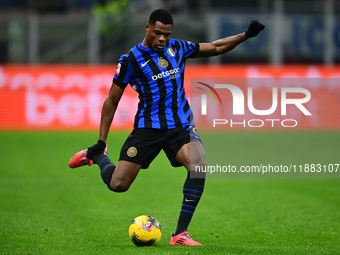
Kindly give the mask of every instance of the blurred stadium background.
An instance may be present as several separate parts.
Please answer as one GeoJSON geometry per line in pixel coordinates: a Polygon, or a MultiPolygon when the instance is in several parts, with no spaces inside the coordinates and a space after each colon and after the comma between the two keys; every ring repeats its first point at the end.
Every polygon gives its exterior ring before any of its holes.
{"type": "Polygon", "coordinates": [[[122,52],[125,52],[144,36],[144,27],[151,11],[156,8],[165,8],[171,11],[174,17],[175,23],[173,34],[175,38],[185,39],[197,42],[211,41],[218,38],[242,32],[246,29],[250,19],[260,19],[266,26],[266,32],[259,37],[244,44],[230,54],[215,58],[194,60],[198,63],[268,63],[272,64],[305,63],[333,64],[340,62],[340,0],[233,0],[229,1],[207,0],[98,0],[58,0],[54,1],[42,0],[1,0],[0,5],[0,63],[28,63],[32,64],[39,63],[43,64],[56,63],[115,63],[122,52]]]}
{"type": "MultiPolygon", "coordinates": [[[[118,58],[121,54],[126,52],[144,37],[147,20],[151,11],[157,8],[166,8],[173,14],[175,22],[173,33],[174,38],[190,40],[194,42],[208,42],[245,31],[251,19],[258,19],[266,25],[266,29],[257,37],[245,42],[229,53],[222,56],[189,60],[186,75],[185,87],[189,86],[190,78],[213,77],[256,78],[278,77],[305,78],[340,78],[340,0],[246,0],[236,1],[198,0],[165,0],[161,1],[121,0],[110,1],[100,0],[58,0],[54,1],[42,0],[1,0],[0,6],[0,107],[4,110],[9,103],[17,106],[4,111],[0,126],[2,130],[45,128],[63,129],[68,128],[97,129],[100,115],[100,108],[109,88],[118,58]]],[[[117,128],[130,129],[136,108],[130,105],[136,103],[137,97],[132,89],[127,89],[113,126],[117,128]]],[[[310,85],[311,89],[324,89],[328,91],[323,98],[331,97],[335,103],[331,106],[338,111],[339,105],[339,87],[335,79],[329,85],[310,85]]],[[[337,123],[331,128],[340,128],[337,123]]],[[[318,90],[313,95],[320,94],[318,90]]]]}
{"type": "MultiPolygon", "coordinates": [[[[258,129],[272,132],[258,132],[238,125],[237,131],[226,128],[226,133],[199,131],[206,149],[208,164],[214,164],[222,159],[225,164],[246,165],[335,164],[339,164],[340,122],[340,0],[145,0],[0,0],[0,211],[0,254],[181,254],[188,253],[187,247],[170,247],[167,243],[175,227],[182,197],[182,187],[186,174],[183,168],[175,169],[171,167],[164,153],[160,154],[147,171],[141,171],[128,193],[115,194],[109,191],[102,182],[96,167],[70,170],[67,164],[73,154],[97,141],[102,103],[108,93],[119,56],[143,39],[148,16],[155,8],[166,8],[174,15],[173,37],[198,42],[207,42],[246,31],[251,19],[259,19],[267,28],[257,37],[247,41],[229,53],[218,57],[188,60],[184,83],[189,93],[191,78],[258,78],[295,78],[282,86],[304,87],[312,93],[312,99],[305,105],[314,115],[305,117],[300,111],[290,112],[287,118],[297,119],[301,128],[291,129],[258,129]],[[150,214],[161,222],[164,236],[157,246],[137,251],[128,238],[128,225],[138,214],[150,214]]],[[[211,178],[207,180],[206,191],[190,227],[193,238],[205,244],[198,250],[191,249],[189,254],[339,254],[340,231],[339,173],[329,173],[328,178],[259,178],[211,178]]],[[[120,148],[132,127],[138,99],[136,92],[127,87],[118,108],[108,141],[110,158],[116,163],[120,148]]],[[[254,82],[254,106],[258,109],[268,109],[272,102],[272,84],[254,82]]],[[[246,115],[245,118],[261,118],[265,116],[246,115]]],[[[245,93],[246,85],[241,88],[245,93]]]]}

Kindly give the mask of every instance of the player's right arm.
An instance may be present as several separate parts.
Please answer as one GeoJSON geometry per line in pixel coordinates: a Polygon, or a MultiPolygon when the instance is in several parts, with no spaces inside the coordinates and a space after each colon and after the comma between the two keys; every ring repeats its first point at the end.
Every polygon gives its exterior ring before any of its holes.
{"type": "Polygon", "coordinates": [[[106,142],[109,131],[119,102],[121,98],[124,91],[124,88],[121,87],[117,85],[113,82],[108,95],[103,104],[101,116],[100,129],[99,139],[97,143],[92,146],[89,147],[87,153],[86,157],[92,160],[94,156],[101,154],[104,150],[106,146],[106,142]]]}
{"type": "Polygon", "coordinates": [[[107,138],[109,130],[111,125],[119,102],[121,98],[124,91],[124,88],[122,88],[117,85],[113,82],[111,87],[109,93],[108,97],[104,101],[101,115],[100,130],[99,140],[100,140],[106,143],[107,138]]]}
{"type": "Polygon", "coordinates": [[[99,140],[95,145],[88,147],[86,158],[93,159],[94,156],[101,154],[104,150],[106,146],[107,137],[119,102],[121,98],[125,88],[130,81],[133,74],[134,74],[134,70],[131,66],[129,56],[130,52],[122,55],[118,61],[117,67],[109,93],[103,104],[101,116],[100,129],[99,140]]]}

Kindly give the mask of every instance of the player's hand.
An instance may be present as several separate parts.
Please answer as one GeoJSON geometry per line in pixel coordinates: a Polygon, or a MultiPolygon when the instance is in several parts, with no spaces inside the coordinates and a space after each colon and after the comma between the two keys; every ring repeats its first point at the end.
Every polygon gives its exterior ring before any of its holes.
{"type": "Polygon", "coordinates": [[[248,29],[245,33],[248,38],[254,37],[258,35],[260,31],[261,31],[266,27],[258,21],[256,20],[252,20],[248,27],[248,29]]]}
{"type": "Polygon", "coordinates": [[[93,157],[98,155],[102,153],[104,150],[106,146],[106,143],[100,140],[97,140],[99,141],[95,144],[89,147],[88,148],[86,156],[89,159],[93,159],[93,157]]]}

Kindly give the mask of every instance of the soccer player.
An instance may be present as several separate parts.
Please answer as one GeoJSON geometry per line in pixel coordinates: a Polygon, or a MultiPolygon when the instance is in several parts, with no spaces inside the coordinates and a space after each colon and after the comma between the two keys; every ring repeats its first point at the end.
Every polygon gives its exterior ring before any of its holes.
{"type": "Polygon", "coordinates": [[[260,22],[253,20],[245,32],[209,43],[196,43],[170,38],[173,26],[173,20],[171,14],[163,9],[158,9],[152,12],[146,25],[146,34],[143,40],[136,45],[127,53],[122,55],[118,61],[117,69],[108,96],[104,102],[101,115],[99,138],[97,143],[75,154],[68,165],[72,168],[88,165],[98,164],[101,172],[101,177],[110,190],[116,192],[123,192],[127,191],[141,169],[146,169],[163,148],[172,166],[176,167],[183,166],[187,169],[188,174],[183,187],[183,200],[176,230],[170,241],[170,245],[186,245],[190,246],[201,245],[190,237],[187,231],[188,226],[203,193],[205,178],[190,178],[190,172],[195,170],[195,166],[206,166],[205,155],[201,140],[196,131],[190,107],[184,91],[184,75],[185,63],[188,58],[207,57],[223,54],[231,50],[248,38],[257,36],[264,27],[260,22]],[[128,83],[139,95],[140,100],[134,122],[134,128],[121,149],[119,160],[116,166],[107,156],[107,138],[112,121],[122,95],[128,83]]]}

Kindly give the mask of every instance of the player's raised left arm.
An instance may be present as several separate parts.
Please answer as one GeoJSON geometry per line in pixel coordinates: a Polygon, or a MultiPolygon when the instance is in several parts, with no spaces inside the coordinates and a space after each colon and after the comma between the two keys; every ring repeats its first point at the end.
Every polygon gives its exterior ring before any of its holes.
{"type": "Polygon", "coordinates": [[[253,20],[249,25],[248,30],[245,32],[241,33],[237,35],[226,37],[210,43],[201,43],[199,44],[200,48],[198,53],[197,53],[196,57],[207,57],[220,55],[228,52],[235,48],[235,47],[249,38],[257,36],[261,30],[262,31],[265,27],[265,26],[256,20],[253,20]]]}

